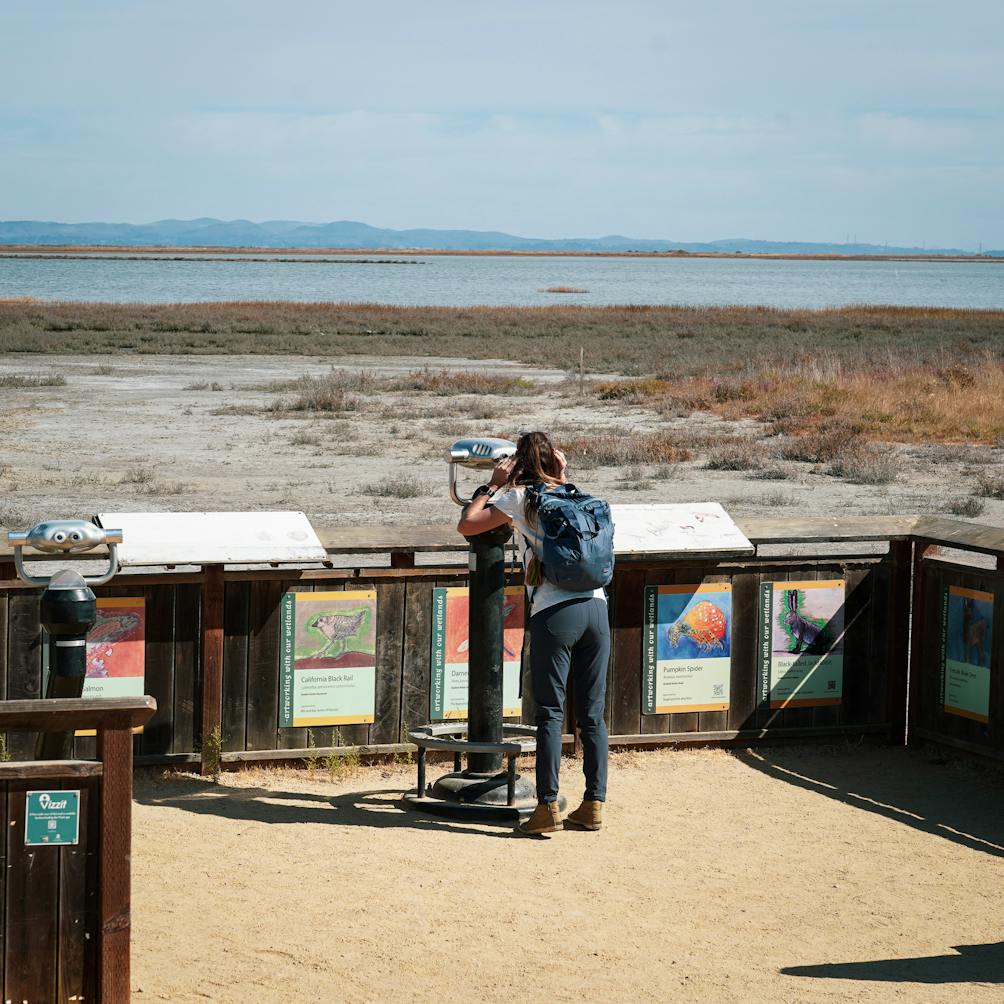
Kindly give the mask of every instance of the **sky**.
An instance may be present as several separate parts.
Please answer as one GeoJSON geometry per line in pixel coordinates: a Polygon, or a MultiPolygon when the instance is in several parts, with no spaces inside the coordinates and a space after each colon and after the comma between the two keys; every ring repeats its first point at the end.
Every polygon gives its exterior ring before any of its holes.
{"type": "Polygon", "coordinates": [[[91,0],[5,0],[0,9],[0,219],[133,222],[206,216],[229,219],[358,220],[377,226],[499,230],[532,237],[593,237],[609,234],[696,242],[734,237],[977,249],[1004,247],[1004,4],[999,0],[741,0],[531,0],[383,0],[379,3],[254,0],[91,0]]]}

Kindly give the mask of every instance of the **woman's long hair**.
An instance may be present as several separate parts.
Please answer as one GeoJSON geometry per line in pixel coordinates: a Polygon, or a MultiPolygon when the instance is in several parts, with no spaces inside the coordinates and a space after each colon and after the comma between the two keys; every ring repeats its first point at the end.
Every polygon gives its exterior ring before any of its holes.
{"type": "MultiPolygon", "coordinates": [[[[514,458],[515,464],[509,480],[509,486],[524,486],[540,484],[556,484],[561,482],[562,468],[549,437],[542,431],[527,432],[519,438],[514,458]]],[[[525,513],[529,523],[535,527],[538,507],[536,493],[526,493],[525,513]]]]}

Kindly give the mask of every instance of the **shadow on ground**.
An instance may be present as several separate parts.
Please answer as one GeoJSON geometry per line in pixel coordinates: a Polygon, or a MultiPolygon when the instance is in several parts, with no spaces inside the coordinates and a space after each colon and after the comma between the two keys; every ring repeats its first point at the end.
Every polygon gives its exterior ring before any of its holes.
{"type": "Polygon", "coordinates": [[[402,797],[411,789],[395,790],[379,789],[329,795],[312,792],[298,792],[256,787],[224,787],[192,776],[180,776],[151,782],[138,781],[134,793],[135,801],[144,805],[175,808],[201,815],[271,824],[300,824],[305,823],[376,828],[400,828],[461,833],[471,835],[509,838],[514,837],[513,824],[466,823],[460,824],[402,808],[402,797]]]}
{"type": "Polygon", "coordinates": [[[735,752],[738,760],[767,776],[988,854],[1004,858],[1004,784],[999,773],[946,762],[921,751],[898,748],[861,747],[844,750],[818,750],[803,748],[748,750],[735,752]]]}
{"type": "Polygon", "coordinates": [[[930,984],[965,983],[1004,983],[1004,942],[956,946],[953,954],[936,956],[790,967],[781,969],[782,974],[792,976],[882,982],[910,982],[930,984]]]}

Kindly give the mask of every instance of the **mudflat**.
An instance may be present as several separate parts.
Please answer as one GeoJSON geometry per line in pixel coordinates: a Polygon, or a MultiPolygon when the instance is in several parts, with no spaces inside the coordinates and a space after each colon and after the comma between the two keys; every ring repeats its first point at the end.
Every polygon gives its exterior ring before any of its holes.
{"type": "Polygon", "coordinates": [[[980,481],[999,468],[1004,452],[997,445],[868,443],[862,470],[816,460],[785,459],[785,439],[757,420],[723,418],[707,411],[668,412],[641,398],[603,398],[566,372],[493,359],[346,356],[176,355],[57,356],[8,354],[0,359],[0,472],[4,488],[0,524],[22,528],[36,519],[111,511],[302,509],[320,526],[413,525],[456,520],[456,508],[448,499],[443,451],[454,438],[474,433],[515,437],[522,428],[545,428],[568,450],[573,480],[615,502],[720,501],[736,514],[792,516],[966,511],[985,522],[1004,523],[1004,502],[980,481]]]}

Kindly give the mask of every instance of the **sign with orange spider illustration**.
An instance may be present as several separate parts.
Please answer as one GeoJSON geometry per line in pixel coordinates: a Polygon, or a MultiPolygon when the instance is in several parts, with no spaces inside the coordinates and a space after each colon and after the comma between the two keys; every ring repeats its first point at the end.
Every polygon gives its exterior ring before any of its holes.
{"type": "Polygon", "coordinates": [[[730,695],[731,653],[732,588],[729,583],[711,582],[702,584],[650,586],[645,589],[645,639],[643,693],[643,714],[655,714],[728,710],[730,695]]]}

